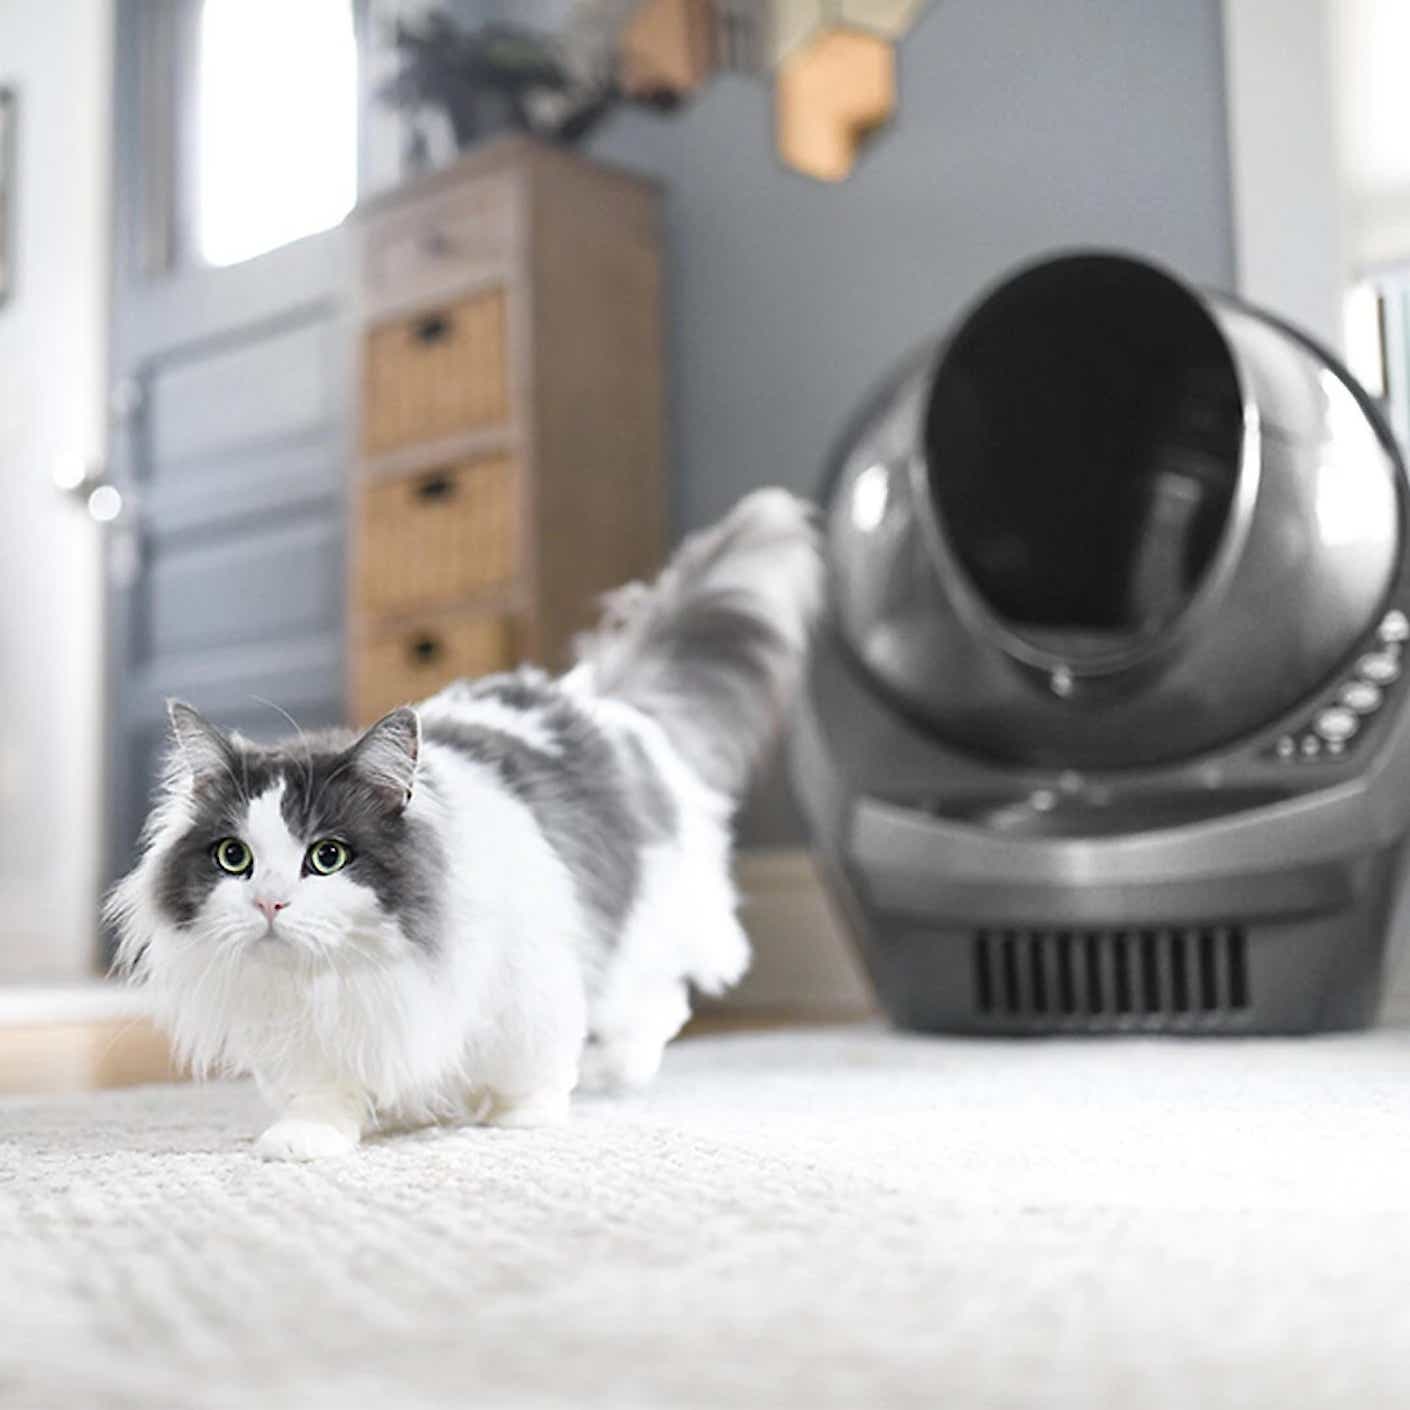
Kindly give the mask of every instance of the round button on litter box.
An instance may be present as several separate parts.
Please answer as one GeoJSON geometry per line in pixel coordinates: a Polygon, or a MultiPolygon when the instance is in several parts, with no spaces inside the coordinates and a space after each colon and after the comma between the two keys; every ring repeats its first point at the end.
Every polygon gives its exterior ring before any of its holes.
{"type": "Polygon", "coordinates": [[[1394,610],[1386,614],[1380,625],[1378,633],[1382,641],[1390,643],[1403,643],[1410,639],[1410,622],[1405,613],[1399,610],[1394,610]]]}
{"type": "Polygon", "coordinates": [[[1341,703],[1358,714],[1364,715],[1374,712],[1382,702],[1382,692],[1378,686],[1368,681],[1357,681],[1346,685],[1340,695],[1341,703]]]}
{"type": "Polygon", "coordinates": [[[1386,653],[1374,653],[1362,657],[1357,664],[1357,672],[1365,680],[1380,686],[1389,685],[1399,678],[1400,666],[1395,657],[1386,653]]]}
{"type": "Polygon", "coordinates": [[[1320,712],[1313,725],[1316,732],[1322,739],[1330,744],[1344,742],[1354,736],[1359,728],[1358,716],[1352,710],[1342,707],[1330,707],[1320,712]]]}

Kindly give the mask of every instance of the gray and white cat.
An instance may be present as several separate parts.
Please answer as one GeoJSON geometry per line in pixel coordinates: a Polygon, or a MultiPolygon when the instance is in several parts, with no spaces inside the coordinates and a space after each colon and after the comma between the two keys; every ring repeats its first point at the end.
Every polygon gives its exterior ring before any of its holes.
{"type": "Polygon", "coordinates": [[[809,510],[782,490],[749,495],[721,524],[688,540],[653,586],[634,585],[613,596],[603,628],[580,644],[579,665],[557,680],[533,669],[455,684],[418,706],[397,709],[363,733],[307,736],[266,748],[223,733],[183,703],[170,706],[173,746],[137,868],[113,891],[108,914],[120,933],[118,964],[145,988],[155,1017],[196,1072],[252,1073],[281,1114],[256,1145],[264,1157],[306,1160],[349,1152],[367,1129],[460,1117],[526,1127],[562,1119],[575,1086],[639,1086],[654,1077],[664,1048],[689,1015],[689,988],[717,994],[740,978],[750,958],[730,873],[732,812],[795,687],[820,597],[821,565],[809,510]]]}

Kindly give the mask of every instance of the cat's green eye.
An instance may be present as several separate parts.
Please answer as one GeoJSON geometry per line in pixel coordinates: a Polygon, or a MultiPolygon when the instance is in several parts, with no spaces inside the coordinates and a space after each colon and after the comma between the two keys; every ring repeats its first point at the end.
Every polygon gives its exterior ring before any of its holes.
{"type": "Polygon", "coordinates": [[[351,859],[351,853],[347,846],[338,840],[329,838],[315,842],[308,850],[305,863],[308,871],[321,876],[329,876],[343,869],[351,859]]]}
{"type": "Polygon", "coordinates": [[[237,838],[230,837],[218,841],[211,851],[217,866],[223,871],[233,876],[243,876],[251,873],[253,860],[251,850],[244,842],[237,838]]]}

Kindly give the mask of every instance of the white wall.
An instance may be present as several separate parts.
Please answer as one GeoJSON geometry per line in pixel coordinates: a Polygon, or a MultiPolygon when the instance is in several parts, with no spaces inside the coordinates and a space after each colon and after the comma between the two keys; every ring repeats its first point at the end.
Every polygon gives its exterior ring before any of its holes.
{"type": "Polygon", "coordinates": [[[1404,0],[1335,0],[1333,48],[1336,67],[1339,146],[1342,156],[1347,257],[1354,276],[1410,260],[1410,50],[1410,5],[1404,0]]]}
{"type": "Polygon", "coordinates": [[[1243,296],[1309,331],[1334,348],[1342,343],[1342,300],[1347,278],[1341,164],[1337,133],[1337,85],[1332,0],[1224,0],[1224,21],[1231,188],[1238,287],[1243,296]]]}
{"type": "Polygon", "coordinates": [[[1405,0],[1224,0],[1230,160],[1239,287],[1243,295],[1295,321],[1346,353],[1343,296],[1350,285],[1381,270],[1410,263],[1410,86],[1405,74],[1410,51],[1410,4],[1405,0]]]}
{"type": "Polygon", "coordinates": [[[107,268],[111,8],[108,0],[0,0],[0,82],[19,91],[18,178],[13,210],[13,296],[0,310],[0,733],[0,977],[82,975],[96,958],[95,909],[100,864],[101,772],[101,602],[98,532],[79,506],[59,496],[49,477],[60,458],[96,459],[103,454],[107,268]]]}

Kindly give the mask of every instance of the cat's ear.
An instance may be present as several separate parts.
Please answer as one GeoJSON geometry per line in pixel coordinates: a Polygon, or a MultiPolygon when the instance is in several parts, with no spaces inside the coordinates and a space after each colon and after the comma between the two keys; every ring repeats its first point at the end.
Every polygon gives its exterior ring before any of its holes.
{"type": "Polygon", "coordinates": [[[399,810],[409,801],[414,784],[421,743],[421,731],[419,717],[414,709],[403,705],[368,728],[353,747],[351,754],[352,768],[392,807],[399,810]]]}
{"type": "Polygon", "coordinates": [[[209,778],[230,773],[238,761],[236,748],[232,740],[189,705],[178,700],[166,702],[173,746],[173,758],[179,773],[198,783],[209,778]]]}

